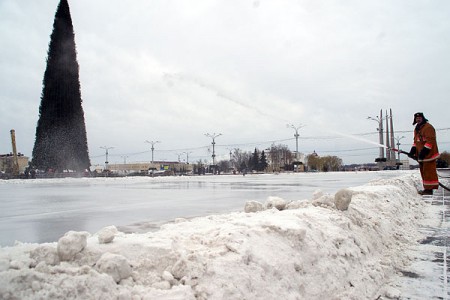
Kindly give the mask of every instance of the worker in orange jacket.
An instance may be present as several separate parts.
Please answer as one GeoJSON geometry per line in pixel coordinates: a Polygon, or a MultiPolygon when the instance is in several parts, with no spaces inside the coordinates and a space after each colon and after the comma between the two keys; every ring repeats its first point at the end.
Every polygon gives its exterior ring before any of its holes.
{"type": "Polygon", "coordinates": [[[419,112],[414,115],[413,125],[416,125],[414,132],[414,140],[413,145],[409,153],[409,157],[418,161],[424,189],[419,191],[419,194],[424,195],[432,195],[434,189],[439,189],[439,182],[436,167],[436,161],[440,156],[437,144],[435,129],[427,120],[422,112],[419,112]]]}

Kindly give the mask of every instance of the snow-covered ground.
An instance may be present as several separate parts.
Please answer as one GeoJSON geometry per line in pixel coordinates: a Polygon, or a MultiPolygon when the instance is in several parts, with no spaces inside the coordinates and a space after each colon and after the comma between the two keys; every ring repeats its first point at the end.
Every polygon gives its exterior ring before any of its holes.
{"type": "MultiPolygon", "coordinates": [[[[217,214],[189,210],[186,216],[198,214],[203,216],[194,218],[178,218],[151,232],[128,234],[118,231],[116,226],[107,226],[94,233],[83,231],[69,231],[56,242],[46,243],[22,243],[0,248],[0,299],[7,299],[250,299],[383,299],[400,297],[403,290],[397,278],[401,270],[405,270],[417,259],[411,251],[425,235],[420,229],[423,222],[436,227],[441,220],[433,221],[428,218],[435,213],[431,204],[417,195],[416,187],[420,185],[418,172],[381,173],[372,181],[365,177],[367,184],[347,185],[339,177],[346,173],[323,174],[321,186],[315,186],[319,180],[305,175],[308,182],[297,182],[300,188],[308,190],[309,195],[291,193],[283,194],[283,190],[296,189],[286,175],[271,175],[274,185],[260,184],[261,192],[242,196],[240,209],[235,209],[233,205],[216,209],[233,212],[217,214]]],[[[241,196],[246,187],[239,185],[241,196]]],[[[112,224],[116,225],[121,221],[118,217],[112,224]]],[[[357,177],[364,177],[366,173],[361,173],[357,177]]]]}
{"type": "MultiPolygon", "coordinates": [[[[420,231],[426,238],[415,244],[407,250],[407,257],[412,259],[404,269],[400,270],[404,276],[397,277],[392,284],[397,289],[396,293],[399,299],[442,299],[446,300],[450,299],[450,194],[442,189],[432,196],[428,196],[423,199],[427,204],[427,212],[422,220],[420,220],[420,231]]],[[[448,187],[448,181],[443,181],[448,187]]]]}

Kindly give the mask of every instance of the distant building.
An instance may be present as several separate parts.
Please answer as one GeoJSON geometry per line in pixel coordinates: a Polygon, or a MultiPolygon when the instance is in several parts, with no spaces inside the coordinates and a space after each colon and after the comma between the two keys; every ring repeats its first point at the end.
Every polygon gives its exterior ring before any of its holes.
{"type": "Polygon", "coordinates": [[[400,160],[398,164],[399,168],[397,169],[404,170],[409,170],[410,168],[409,160],[407,159],[403,160],[400,160]]]}
{"type": "MultiPolygon", "coordinates": [[[[109,163],[107,169],[111,172],[121,175],[134,174],[138,173],[148,175],[166,173],[164,174],[171,175],[191,173],[193,170],[193,165],[179,162],[157,161],[152,162],[144,162],[122,163],[109,163]]],[[[106,167],[102,165],[91,166],[91,171],[95,171],[98,173],[104,172],[106,167]]]]}
{"type": "MultiPolygon", "coordinates": [[[[0,154],[0,171],[7,174],[11,174],[13,170],[13,161],[14,157],[12,153],[8,154],[0,154]]],[[[19,173],[24,173],[26,168],[28,167],[29,159],[29,158],[20,153],[18,153],[18,157],[19,173]]]]}
{"type": "Polygon", "coordinates": [[[293,152],[293,160],[295,161],[302,162],[300,163],[305,164],[305,157],[304,153],[298,152],[293,152]]]}

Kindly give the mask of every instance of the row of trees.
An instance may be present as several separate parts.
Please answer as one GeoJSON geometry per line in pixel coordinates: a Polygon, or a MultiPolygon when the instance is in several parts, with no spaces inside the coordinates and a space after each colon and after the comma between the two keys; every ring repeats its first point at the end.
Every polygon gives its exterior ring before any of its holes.
{"type": "MultiPolygon", "coordinates": [[[[239,172],[258,171],[273,172],[282,170],[287,171],[293,171],[295,164],[303,164],[295,160],[295,155],[290,151],[286,145],[274,145],[270,148],[261,151],[256,148],[253,152],[249,151],[244,151],[240,149],[234,149],[230,156],[231,160],[223,160],[219,161],[215,169],[208,169],[206,161],[198,161],[194,166],[194,172],[199,173],[201,169],[204,172],[227,172],[234,170],[239,172]]],[[[315,153],[306,156],[306,169],[310,171],[320,171],[325,172],[342,170],[343,164],[342,159],[336,156],[325,156],[321,157],[315,153]]],[[[438,167],[443,168],[450,166],[450,153],[445,151],[441,155],[437,162],[438,167]]]]}
{"type": "Polygon", "coordinates": [[[243,151],[239,149],[234,149],[234,152],[232,153],[232,157],[230,161],[230,166],[227,168],[232,168],[240,172],[251,171],[264,171],[268,166],[266,155],[264,150],[260,152],[256,147],[253,153],[249,151],[247,152],[243,151]]]}
{"type": "MultiPolygon", "coordinates": [[[[242,173],[254,171],[261,172],[294,171],[295,166],[304,164],[296,159],[299,159],[289,149],[287,145],[272,145],[269,149],[261,150],[255,148],[253,152],[249,151],[244,151],[238,148],[234,149],[230,154],[230,160],[222,160],[218,162],[214,169],[208,170],[206,168],[207,163],[200,160],[194,166],[194,172],[198,173],[203,172],[228,172],[233,170],[242,173]]],[[[342,159],[335,156],[328,156],[320,157],[314,153],[306,157],[306,169],[328,172],[326,171],[339,171],[342,167],[342,159]]]]}

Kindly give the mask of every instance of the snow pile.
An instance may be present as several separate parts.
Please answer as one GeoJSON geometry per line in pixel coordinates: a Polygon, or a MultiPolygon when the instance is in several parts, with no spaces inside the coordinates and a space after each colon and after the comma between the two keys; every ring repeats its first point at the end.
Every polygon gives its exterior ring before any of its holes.
{"type": "Polygon", "coordinates": [[[366,185],[342,190],[333,196],[318,192],[313,195],[313,199],[288,202],[276,197],[270,197],[265,204],[250,200],[241,212],[190,219],[178,219],[173,223],[164,225],[159,231],[142,234],[123,234],[111,226],[93,235],[83,232],[69,232],[56,243],[38,244],[17,244],[13,247],[0,248],[0,299],[50,298],[69,299],[273,299],[372,299],[385,295],[385,286],[395,273],[410,260],[403,250],[416,241],[418,235],[416,224],[426,204],[416,194],[417,177],[409,175],[392,179],[377,180],[366,185]]]}
{"type": "Polygon", "coordinates": [[[87,245],[87,238],[90,234],[87,232],[79,232],[69,231],[61,238],[59,240],[57,244],[57,251],[60,261],[70,261],[74,259],[76,255],[80,253],[87,245]]]}

